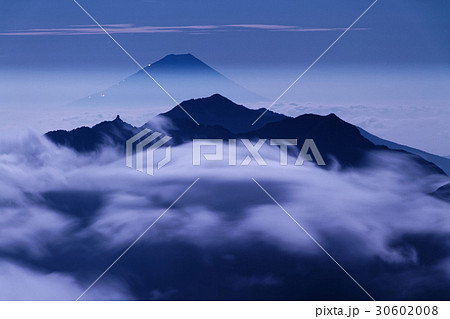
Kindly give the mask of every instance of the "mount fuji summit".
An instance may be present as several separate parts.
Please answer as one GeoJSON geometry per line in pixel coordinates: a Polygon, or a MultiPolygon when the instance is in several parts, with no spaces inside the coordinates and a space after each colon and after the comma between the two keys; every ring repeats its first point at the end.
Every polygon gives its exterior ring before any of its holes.
{"type": "Polygon", "coordinates": [[[226,77],[191,54],[170,54],[126,78],[110,88],[74,102],[75,105],[98,107],[99,106],[111,107],[162,106],[173,105],[174,101],[166,94],[164,90],[179,102],[193,98],[209,96],[219,93],[241,103],[268,101],[263,97],[250,91],[226,77]]]}

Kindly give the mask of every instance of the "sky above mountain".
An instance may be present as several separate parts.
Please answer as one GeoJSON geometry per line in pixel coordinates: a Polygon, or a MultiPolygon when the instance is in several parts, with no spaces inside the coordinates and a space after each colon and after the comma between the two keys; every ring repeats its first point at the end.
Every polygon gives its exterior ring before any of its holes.
{"type": "MultiPolygon", "coordinates": [[[[192,0],[142,0],[128,1],[108,0],[92,1],[80,0],[79,3],[113,34],[141,63],[150,63],[169,53],[183,53],[190,52],[215,65],[263,65],[267,67],[280,64],[289,65],[310,61],[320,53],[374,1],[348,0],[344,1],[322,0],[315,1],[261,0],[255,5],[254,1],[227,1],[213,0],[205,2],[192,0]]],[[[118,65],[129,64],[128,58],[98,29],[84,12],[72,1],[13,1],[1,0],[0,5],[0,62],[2,66],[42,67],[71,66],[110,67],[111,63],[118,65]],[[28,55],[32,48],[33,56],[28,55]]],[[[331,64],[426,64],[448,64],[450,23],[448,19],[450,4],[444,0],[425,1],[415,0],[397,0],[393,1],[379,1],[343,40],[323,62],[331,64]]]]}
{"type": "MultiPolygon", "coordinates": [[[[424,1],[416,0],[379,1],[368,12],[279,102],[275,109],[291,115],[298,115],[305,111],[324,114],[330,111],[378,136],[442,155],[450,152],[446,142],[450,139],[448,106],[450,102],[450,20],[450,2],[443,0],[424,1]]],[[[80,4],[108,30],[138,62],[145,66],[171,54],[190,53],[243,87],[267,98],[269,102],[257,107],[267,107],[370,5],[372,0],[351,0],[341,1],[325,0],[309,1],[267,0],[255,1],[136,0],[132,1],[104,0],[93,1],[79,0],[80,4]]],[[[96,26],[74,1],[54,1],[0,0],[0,86],[5,89],[0,92],[1,108],[9,111],[0,122],[0,132],[30,128],[43,132],[60,128],[68,129],[96,123],[100,119],[120,114],[135,125],[142,125],[141,119],[157,114],[163,110],[116,108],[99,112],[90,108],[72,110],[61,106],[106,89],[139,70],[130,58],[96,26]]]]}

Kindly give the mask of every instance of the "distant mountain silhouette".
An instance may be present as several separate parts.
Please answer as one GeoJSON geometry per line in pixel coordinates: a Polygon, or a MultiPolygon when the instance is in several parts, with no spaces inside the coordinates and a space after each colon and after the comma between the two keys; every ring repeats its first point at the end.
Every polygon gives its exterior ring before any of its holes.
{"type": "Polygon", "coordinates": [[[440,168],[418,156],[401,150],[390,150],[387,146],[376,145],[361,135],[357,127],[342,120],[334,114],[323,116],[311,114],[307,114],[292,118],[268,111],[265,115],[252,130],[251,124],[264,109],[252,110],[237,104],[218,94],[210,97],[186,101],[181,104],[201,125],[195,123],[177,106],[165,113],[159,115],[141,127],[137,128],[124,122],[118,116],[114,121],[101,123],[91,128],[84,127],[69,131],[57,131],[49,132],[45,135],[56,144],[72,148],[80,152],[87,152],[99,150],[103,145],[115,145],[124,150],[126,140],[144,128],[149,128],[166,134],[172,137],[171,145],[177,145],[190,141],[195,138],[216,138],[225,139],[236,138],[297,139],[301,144],[306,139],[313,139],[328,164],[335,160],[343,167],[357,167],[365,164],[369,152],[382,150],[397,153],[409,154],[410,158],[430,173],[445,174],[440,168]]]}
{"type": "MultiPolygon", "coordinates": [[[[198,121],[198,125],[182,111],[179,106],[173,107],[170,111],[160,114],[139,128],[133,126],[124,122],[118,116],[114,121],[101,123],[91,128],[83,127],[70,131],[61,130],[49,132],[45,135],[56,144],[69,147],[81,152],[88,152],[98,150],[104,145],[123,145],[124,141],[144,128],[149,128],[156,131],[162,131],[173,138],[171,144],[178,145],[195,138],[214,138],[227,139],[236,137],[236,133],[250,129],[253,122],[265,109],[252,110],[237,104],[217,93],[207,98],[194,99],[182,102],[181,105],[198,121]]],[[[258,128],[265,124],[287,118],[283,115],[269,111],[254,127],[258,128]]]]}
{"type": "Polygon", "coordinates": [[[306,139],[313,139],[327,163],[335,160],[343,167],[356,167],[364,165],[367,161],[367,156],[369,152],[376,151],[389,151],[395,153],[401,153],[408,154],[411,160],[415,162],[430,174],[445,174],[441,168],[425,160],[421,157],[402,150],[393,150],[383,145],[376,145],[360,134],[358,127],[344,121],[333,113],[325,116],[313,114],[304,114],[294,118],[290,118],[273,123],[268,124],[258,130],[250,132],[244,135],[247,137],[273,139],[295,138],[299,141],[303,141],[306,139]]]}
{"type": "Polygon", "coordinates": [[[52,131],[45,134],[46,137],[56,144],[59,145],[74,149],[78,152],[90,152],[98,150],[103,146],[112,146],[116,147],[139,132],[139,129],[121,120],[118,115],[115,120],[102,122],[96,125],[91,128],[87,127],[82,127],[69,131],[62,130],[52,131]]]}
{"type": "Polygon", "coordinates": [[[450,183],[447,184],[442,186],[435,191],[430,194],[432,196],[439,199],[444,201],[450,203],[450,183]]]}
{"type": "Polygon", "coordinates": [[[248,102],[265,101],[266,99],[248,90],[229,79],[192,55],[190,54],[171,54],[156,62],[144,68],[146,72],[141,70],[125,79],[119,83],[105,90],[92,95],[86,98],[74,102],[75,105],[90,105],[94,106],[121,107],[173,105],[175,103],[167,95],[146,73],[150,74],[161,86],[179,102],[192,98],[208,96],[217,93],[227,96],[237,101],[248,102]]]}
{"type": "MultiPolygon", "coordinates": [[[[219,94],[215,94],[206,98],[192,99],[181,103],[181,105],[195,120],[202,124],[210,126],[221,126],[235,134],[257,129],[269,123],[276,122],[288,118],[287,116],[269,111],[253,126],[252,125],[256,118],[262,114],[265,109],[261,108],[256,110],[246,108],[245,106],[236,104],[227,98],[219,94]]],[[[146,126],[150,127],[155,126],[151,123],[159,122],[164,120],[170,120],[175,130],[177,128],[184,129],[187,122],[191,122],[195,124],[193,121],[180,107],[176,106],[169,111],[161,114],[147,123],[146,126]]]]}
{"type": "Polygon", "coordinates": [[[366,138],[376,145],[383,145],[393,150],[402,150],[412,154],[416,154],[426,160],[433,163],[439,167],[450,177],[450,157],[443,157],[432,154],[410,147],[389,141],[380,138],[376,136],[369,133],[362,128],[358,128],[361,134],[366,138]]]}
{"type": "Polygon", "coordinates": [[[313,139],[323,156],[326,162],[337,160],[339,164],[345,167],[359,166],[364,164],[367,159],[368,152],[375,151],[390,151],[396,153],[400,152],[409,154],[410,158],[430,173],[444,174],[443,170],[434,164],[427,161],[421,157],[402,150],[394,150],[384,145],[377,145],[363,136],[360,132],[358,127],[344,121],[338,117],[333,113],[326,116],[311,114],[307,114],[301,115],[295,118],[290,118],[266,125],[260,129],[247,133],[246,137],[263,138],[295,138],[300,141],[307,139],[313,139]]]}
{"type": "MultiPolygon", "coordinates": [[[[149,128],[155,131],[161,131],[156,128],[145,125],[141,127],[135,127],[123,121],[118,115],[115,120],[102,122],[92,127],[81,127],[70,131],[62,130],[50,131],[44,135],[55,144],[73,149],[81,153],[85,153],[99,151],[105,146],[117,147],[125,151],[125,141],[130,138],[145,128],[149,128]]],[[[179,145],[195,138],[208,138],[227,139],[235,136],[233,134],[221,126],[197,125],[191,120],[182,120],[177,123],[183,125],[182,128],[176,128],[163,132],[172,137],[172,139],[169,144],[174,145],[179,145]],[[180,134],[171,134],[176,132],[180,134]]]]}
{"type": "Polygon", "coordinates": [[[294,118],[290,118],[266,125],[259,129],[245,134],[246,137],[255,138],[280,139],[287,138],[295,138],[299,141],[303,141],[306,139],[313,139],[325,160],[328,163],[335,159],[343,166],[358,166],[364,161],[368,151],[379,150],[380,148],[376,146],[361,135],[356,127],[342,120],[334,114],[325,116],[310,114],[305,114],[294,118]]]}

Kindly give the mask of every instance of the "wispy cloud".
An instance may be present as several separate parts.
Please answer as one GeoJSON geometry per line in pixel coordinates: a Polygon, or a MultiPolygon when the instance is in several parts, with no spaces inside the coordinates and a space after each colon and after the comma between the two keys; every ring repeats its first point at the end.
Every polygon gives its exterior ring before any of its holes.
{"type": "MultiPolygon", "coordinates": [[[[320,32],[341,31],[346,28],[309,28],[297,26],[287,25],[253,24],[214,25],[196,25],[174,26],[138,26],[131,24],[107,24],[103,27],[111,34],[135,34],[158,33],[175,33],[206,34],[214,32],[258,31],[281,32],[320,32]]],[[[103,34],[103,31],[95,25],[70,25],[63,28],[36,28],[20,30],[14,30],[6,32],[1,32],[0,35],[5,36],[46,36],[53,35],[63,36],[84,35],[94,35],[103,34]]],[[[352,30],[369,30],[366,28],[356,28],[352,30]]]]}
{"type": "MultiPolygon", "coordinates": [[[[204,166],[192,167],[191,144],[173,147],[173,161],[153,178],[125,167],[122,155],[106,147],[97,154],[79,155],[68,149],[57,147],[41,136],[30,134],[22,138],[0,140],[0,300],[73,300],[133,241],[152,223],[195,178],[200,177],[200,181],[133,249],[85,297],[91,300],[143,299],[184,300],[224,299],[223,294],[216,294],[217,287],[223,287],[227,297],[235,299],[301,299],[364,298],[352,284],[271,200],[249,181],[254,176],[329,251],[377,296],[388,299],[411,300],[435,298],[447,300],[450,292],[448,279],[450,272],[448,247],[450,227],[447,203],[427,195],[435,186],[448,182],[440,177],[424,176],[406,154],[375,153],[370,156],[372,164],[365,168],[340,170],[336,165],[325,171],[314,166],[278,166],[279,151],[268,146],[262,152],[269,165],[263,168],[255,165],[227,167],[228,160],[209,162],[204,166]],[[333,290],[326,289],[329,278],[333,278],[333,290]],[[202,282],[201,289],[191,289],[197,282],[202,282]]],[[[237,154],[245,154],[243,149],[238,147],[237,154]]]]}

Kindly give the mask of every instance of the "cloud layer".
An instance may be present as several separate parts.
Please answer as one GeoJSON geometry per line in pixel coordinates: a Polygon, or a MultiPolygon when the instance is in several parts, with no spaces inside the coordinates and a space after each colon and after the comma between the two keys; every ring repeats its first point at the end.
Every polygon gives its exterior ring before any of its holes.
{"type": "Polygon", "coordinates": [[[219,162],[209,162],[200,167],[192,167],[190,144],[174,148],[173,161],[152,177],[125,167],[123,157],[109,148],[96,155],[80,156],[69,150],[58,148],[42,138],[31,134],[23,138],[2,143],[0,159],[0,262],[4,271],[0,276],[0,298],[6,300],[75,299],[102,272],[199,176],[199,181],[110,271],[84,298],[89,299],[201,300],[210,299],[353,299],[367,300],[367,296],[251,181],[252,177],[262,184],[376,299],[448,299],[448,277],[450,220],[447,204],[425,194],[446,181],[439,177],[427,177],[404,156],[394,156],[381,153],[373,154],[371,168],[344,171],[339,169],[323,170],[313,166],[279,168],[276,164],[278,151],[265,150],[269,166],[228,167],[219,162]]]}
{"type": "MultiPolygon", "coordinates": [[[[174,26],[138,26],[131,24],[107,24],[103,26],[106,31],[111,34],[140,34],[163,33],[177,33],[200,34],[204,34],[216,32],[231,32],[254,31],[292,32],[317,32],[344,31],[346,28],[333,27],[329,28],[307,28],[298,26],[286,25],[250,24],[216,25],[196,25],[174,26]]],[[[9,31],[0,33],[0,35],[7,36],[32,36],[55,35],[62,36],[85,35],[93,35],[104,34],[104,31],[100,29],[97,25],[73,25],[63,28],[34,28],[30,29],[9,31]]],[[[366,28],[355,28],[351,30],[369,30],[366,28]]]]}

